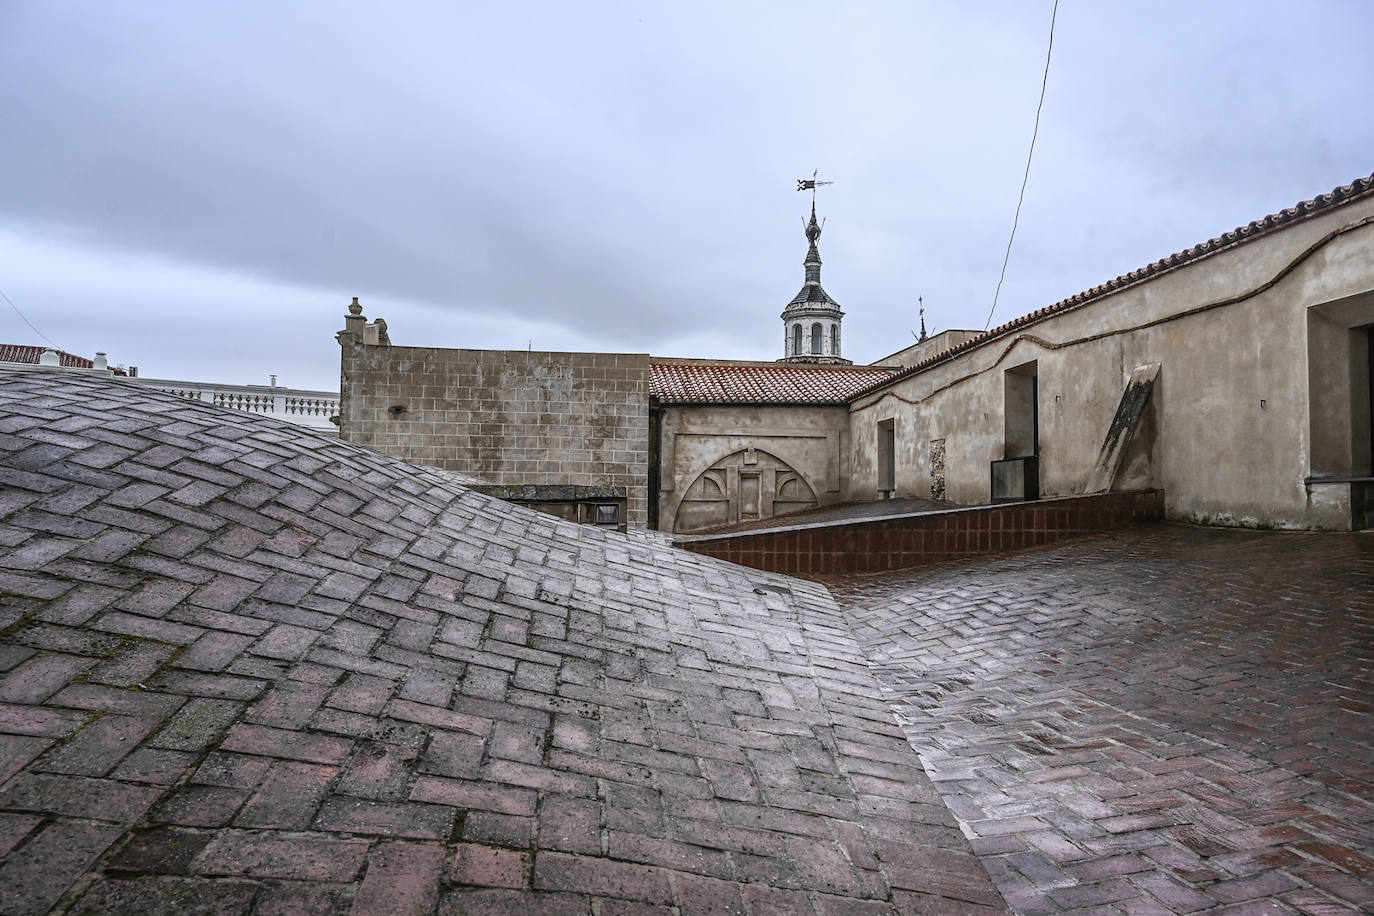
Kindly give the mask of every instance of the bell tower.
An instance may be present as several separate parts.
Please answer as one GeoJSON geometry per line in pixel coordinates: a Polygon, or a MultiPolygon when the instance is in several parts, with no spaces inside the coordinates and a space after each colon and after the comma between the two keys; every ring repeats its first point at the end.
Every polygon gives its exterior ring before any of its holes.
{"type": "Polygon", "coordinates": [[[844,314],[839,305],[825,292],[820,283],[821,260],[818,249],[818,241],[823,230],[823,223],[818,222],[815,209],[814,190],[817,181],[798,182],[800,190],[808,186],[814,191],[810,220],[804,227],[809,246],[804,262],[805,283],[801,290],[788,304],[781,315],[784,326],[784,357],[778,361],[790,363],[852,364],[841,356],[841,323],[844,314]]]}

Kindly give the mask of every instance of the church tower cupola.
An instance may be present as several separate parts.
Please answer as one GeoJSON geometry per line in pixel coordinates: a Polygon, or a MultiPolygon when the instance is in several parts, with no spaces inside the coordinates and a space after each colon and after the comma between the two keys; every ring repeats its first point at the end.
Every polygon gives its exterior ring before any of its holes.
{"type": "Polygon", "coordinates": [[[817,244],[823,230],[823,223],[818,222],[815,209],[814,190],[816,182],[799,182],[799,190],[808,185],[814,191],[810,219],[805,225],[805,233],[809,246],[804,262],[804,287],[788,304],[781,315],[784,325],[784,357],[779,361],[793,363],[850,364],[841,354],[841,323],[844,314],[839,305],[823,289],[820,282],[821,260],[817,244]]]}

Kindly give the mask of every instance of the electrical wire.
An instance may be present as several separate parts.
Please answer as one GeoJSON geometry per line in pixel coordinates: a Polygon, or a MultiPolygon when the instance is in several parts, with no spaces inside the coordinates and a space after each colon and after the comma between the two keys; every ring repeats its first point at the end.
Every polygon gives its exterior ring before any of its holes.
{"type": "Polygon", "coordinates": [[[1052,52],[1055,22],[1057,15],[1058,0],[1055,0],[1052,14],[1048,47],[1041,92],[1036,112],[1033,132],[1022,184],[1011,231],[992,306],[983,330],[987,331],[996,309],[1007,268],[1027,184],[1045,95],[1052,52]]]}
{"type": "Polygon", "coordinates": [[[38,329],[19,309],[4,292],[1,288],[0,295],[10,306],[19,317],[40,337],[55,349],[59,349],[55,343],[38,329]]]}

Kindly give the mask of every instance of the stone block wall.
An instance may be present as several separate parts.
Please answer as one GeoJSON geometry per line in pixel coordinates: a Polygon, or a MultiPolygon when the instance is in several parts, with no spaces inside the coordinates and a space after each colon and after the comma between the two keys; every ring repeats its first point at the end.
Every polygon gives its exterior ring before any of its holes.
{"type": "Polygon", "coordinates": [[[352,322],[338,337],[342,347],[340,437],[411,462],[471,474],[493,484],[625,487],[628,526],[646,526],[648,494],[648,355],[451,349],[394,346],[352,322]]]}

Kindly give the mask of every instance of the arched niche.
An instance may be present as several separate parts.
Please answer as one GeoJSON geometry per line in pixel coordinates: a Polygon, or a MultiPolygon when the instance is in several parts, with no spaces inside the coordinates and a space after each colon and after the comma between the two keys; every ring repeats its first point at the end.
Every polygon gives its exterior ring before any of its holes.
{"type": "Polygon", "coordinates": [[[686,490],[674,518],[674,531],[680,533],[744,521],[767,518],[783,513],[816,506],[817,501],[813,490],[803,477],[784,461],[769,453],[751,447],[724,456],[701,473],[686,490]]]}

